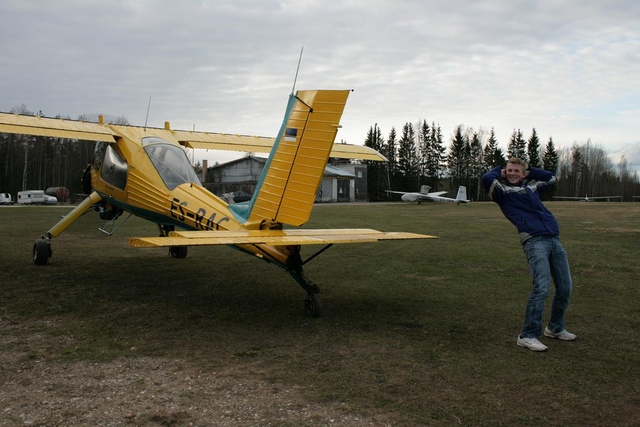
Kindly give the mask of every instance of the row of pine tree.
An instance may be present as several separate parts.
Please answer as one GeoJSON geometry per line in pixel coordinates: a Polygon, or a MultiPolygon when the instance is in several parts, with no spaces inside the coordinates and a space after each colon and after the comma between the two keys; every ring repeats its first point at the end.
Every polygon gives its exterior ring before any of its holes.
{"type": "Polygon", "coordinates": [[[460,125],[456,127],[447,147],[444,140],[440,126],[423,120],[416,125],[407,121],[403,126],[400,136],[393,127],[385,140],[377,124],[369,128],[364,144],[378,151],[387,157],[388,162],[368,162],[368,188],[370,201],[389,200],[386,190],[407,191],[418,191],[422,185],[428,185],[431,191],[446,190],[455,194],[459,185],[467,186],[467,195],[474,200],[487,200],[487,196],[481,187],[480,180],[481,175],[496,165],[505,166],[509,158],[518,157],[526,161],[532,166],[556,172],[559,179],[553,191],[547,193],[547,198],[557,195],[577,196],[622,195],[624,200],[631,200],[640,188],[637,172],[631,172],[625,158],[616,167],[608,157],[603,149],[594,145],[589,141],[581,145],[576,143],[569,149],[557,150],[551,136],[543,147],[536,129],[532,129],[530,136],[526,139],[520,129],[514,130],[507,144],[506,154],[500,147],[493,127],[489,132],[479,131],[460,125]]]}

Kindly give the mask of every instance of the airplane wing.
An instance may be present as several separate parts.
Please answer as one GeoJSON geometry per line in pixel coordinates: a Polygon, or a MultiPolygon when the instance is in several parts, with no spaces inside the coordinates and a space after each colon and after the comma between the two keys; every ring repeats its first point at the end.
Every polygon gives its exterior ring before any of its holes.
{"type": "Polygon", "coordinates": [[[622,198],[622,196],[604,196],[586,197],[582,197],[562,196],[553,196],[554,199],[562,199],[577,200],[588,201],[600,199],[611,199],[622,198]]]}
{"type": "Polygon", "coordinates": [[[426,194],[418,193],[413,193],[411,194],[416,194],[416,198],[415,201],[421,201],[419,202],[426,201],[433,201],[438,197],[442,195],[447,193],[446,191],[442,191],[440,192],[435,192],[426,194]]]}
{"type": "MultiPolygon", "coordinates": [[[[115,138],[123,133],[135,130],[143,130],[145,135],[154,135],[190,148],[231,151],[270,153],[276,138],[267,137],[193,131],[171,130],[168,121],[164,129],[158,128],[132,126],[114,125],[102,122],[97,123],[36,116],[31,116],[8,113],[0,113],[0,133],[26,134],[38,136],[66,138],[93,141],[115,142],[115,138]]],[[[376,161],[388,161],[383,155],[369,147],[349,144],[334,144],[329,157],[352,159],[356,159],[376,161]]]]}
{"type": "Polygon", "coordinates": [[[385,232],[369,229],[293,229],[289,230],[254,230],[232,231],[173,231],[166,237],[129,238],[130,246],[139,248],[148,247],[193,246],[224,245],[263,244],[274,246],[305,245],[324,244],[376,242],[382,240],[417,239],[434,239],[436,236],[402,232],[385,232]]]}
{"type": "Polygon", "coordinates": [[[407,194],[415,194],[419,200],[431,200],[432,195],[433,196],[440,196],[447,193],[447,191],[443,191],[430,193],[426,194],[422,193],[410,192],[405,192],[389,190],[385,190],[385,192],[390,193],[398,194],[402,195],[407,194]]]}
{"type": "Polygon", "coordinates": [[[582,200],[580,201],[590,200],[593,198],[589,197],[582,197],[564,196],[553,196],[554,199],[558,199],[577,200],[582,200]]]}
{"type": "MultiPolygon", "coordinates": [[[[244,135],[202,132],[178,131],[173,131],[173,133],[180,144],[188,148],[230,151],[256,152],[263,153],[270,153],[276,138],[244,135]]],[[[357,159],[377,161],[387,161],[386,158],[370,147],[337,143],[333,145],[330,157],[352,159],[357,159]]]]}
{"type": "Polygon", "coordinates": [[[107,126],[101,123],[97,123],[51,118],[46,118],[38,116],[30,116],[7,113],[0,113],[0,132],[5,133],[21,134],[50,137],[55,137],[94,141],[115,142],[115,133],[107,126]]]}
{"type": "Polygon", "coordinates": [[[620,198],[623,196],[598,196],[596,197],[589,197],[590,200],[601,199],[611,199],[620,198]]]}
{"type": "Polygon", "coordinates": [[[428,193],[428,196],[441,196],[447,193],[447,191],[438,191],[440,192],[436,192],[428,193]]]}

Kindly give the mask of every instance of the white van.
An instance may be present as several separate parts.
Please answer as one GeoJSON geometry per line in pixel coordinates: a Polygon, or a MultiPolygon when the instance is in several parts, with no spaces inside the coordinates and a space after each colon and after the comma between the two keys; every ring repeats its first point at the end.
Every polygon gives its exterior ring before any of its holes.
{"type": "Polygon", "coordinates": [[[6,205],[13,204],[13,202],[12,197],[10,193],[0,193],[0,205],[6,205]]]}

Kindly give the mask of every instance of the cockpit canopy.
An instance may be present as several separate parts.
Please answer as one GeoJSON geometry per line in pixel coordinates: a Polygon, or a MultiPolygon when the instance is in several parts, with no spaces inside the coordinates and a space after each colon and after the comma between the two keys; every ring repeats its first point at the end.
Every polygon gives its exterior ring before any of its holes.
{"type": "Polygon", "coordinates": [[[184,183],[190,183],[201,184],[196,174],[185,153],[181,148],[162,139],[157,137],[146,137],[142,139],[142,145],[164,182],[168,189],[172,190],[176,187],[184,183]]]}

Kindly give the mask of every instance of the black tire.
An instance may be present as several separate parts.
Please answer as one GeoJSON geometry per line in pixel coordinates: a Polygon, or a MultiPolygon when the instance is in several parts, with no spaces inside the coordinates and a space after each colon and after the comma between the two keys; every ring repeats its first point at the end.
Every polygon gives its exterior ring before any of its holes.
{"type": "Polygon", "coordinates": [[[92,190],[91,179],[91,165],[89,162],[89,164],[84,171],[82,181],[82,186],[84,194],[88,194],[87,195],[91,194],[92,190]]]}
{"type": "Polygon", "coordinates": [[[304,306],[305,312],[309,315],[313,317],[319,317],[321,310],[321,304],[319,298],[314,294],[307,294],[304,299],[304,306]]]}
{"type": "Polygon", "coordinates": [[[32,259],[34,264],[39,265],[46,265],[52,253],[50,243],[43,239],[39,239],[34,242],[33,248],[33,257],[32,259]]]}
{"type": "Polygon", "coordinates": [[[171,246],[169,250],[169,253],[171,257],[181,259],[186,258],[188,250],[188,246],[171,246]]]}

